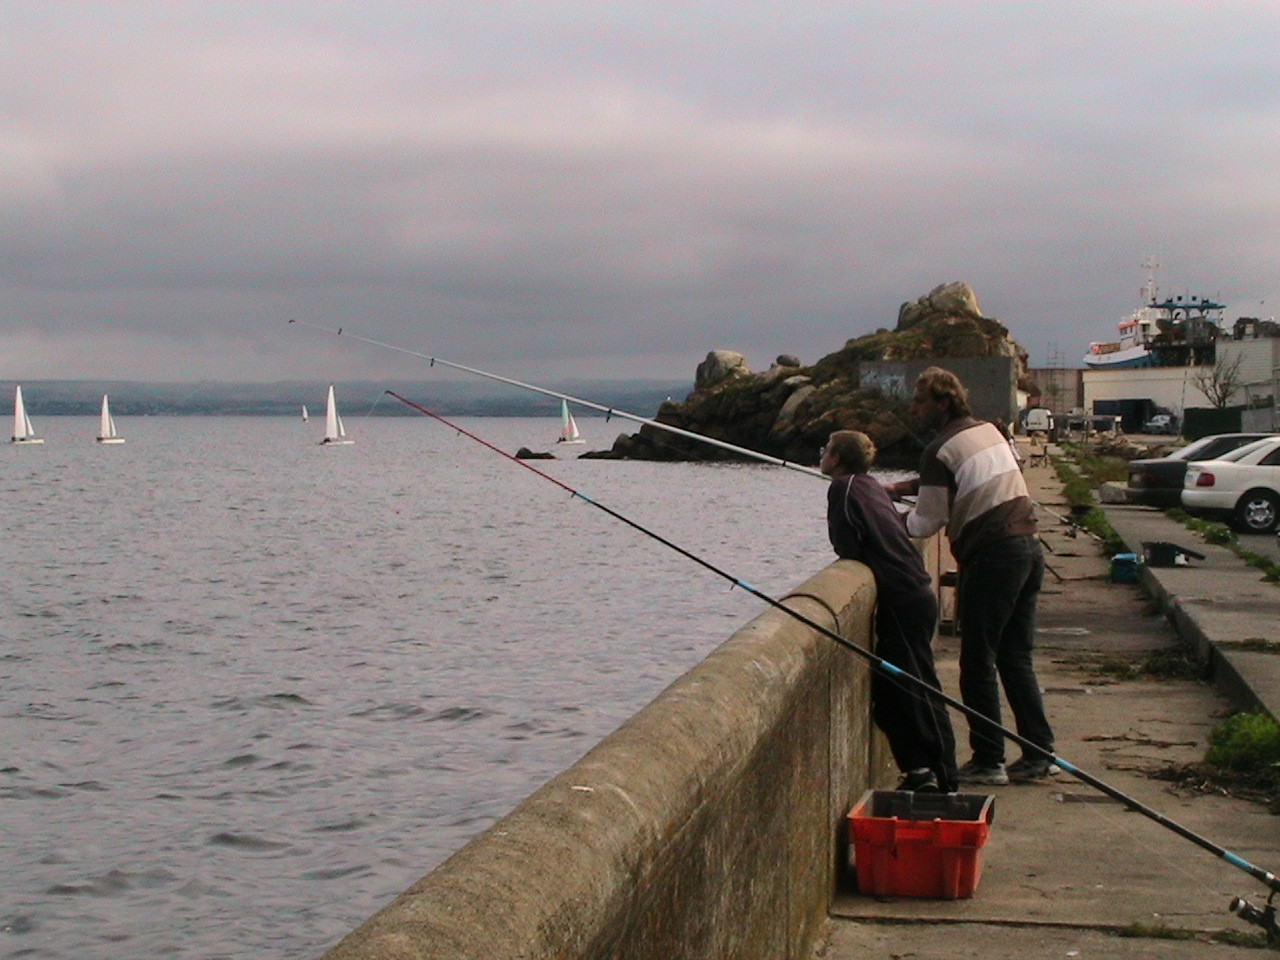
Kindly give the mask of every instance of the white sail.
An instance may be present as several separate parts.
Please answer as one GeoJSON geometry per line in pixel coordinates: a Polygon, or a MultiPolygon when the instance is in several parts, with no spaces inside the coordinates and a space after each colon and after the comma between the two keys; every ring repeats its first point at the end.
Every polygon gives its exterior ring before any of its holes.
{"type": "Polygon", "coordinates": [[[33,444],[42,444],[44,439],[36,436],[29,417],[26,413],[20,385],[15,388],[13,431],[11,439],[12,443],[33,444]]]}
{"type": "Polygon", "coordinates": [[[325,437],[319,442],[323,444],[352,444],[354,440],[347,437],[344,426],[337,410],[333,385],[329,385],[326,406],[326,428],[325,437]]]}
{"type": "Polygon", "coordinates": [[[309,419],[309,416],[306,405],[304,403],[302,406],[302,420],[305,424],[309,419]]]}
{"type": "Polygon", "coordinates": [[[561,406],[561,435],[558,439],[557,443],[576,444],[582,444],[586,441],[581,437],[579,429],[567,406],[567,402],[562,399],[561,406]]]}
{"type": "Polygon", "coordinates": [[[123,437],[119,436],[112,416],[109,409],[108,396],[104,393],[101,409],[99,434],[96,439],[98,443],[111,444],[120,444],[125,442],[123,437]]]}

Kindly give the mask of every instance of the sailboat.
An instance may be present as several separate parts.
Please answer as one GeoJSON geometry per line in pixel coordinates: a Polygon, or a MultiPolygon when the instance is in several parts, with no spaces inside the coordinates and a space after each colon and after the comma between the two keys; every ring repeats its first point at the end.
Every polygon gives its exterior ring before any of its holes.
{"type": "Polygon", "coordinates": [[[11,442],[22,444],[44,444],[44,439],[36,436],[30,420],[26,413],[20,385],[18,385],[15,392],[14,411],[14,424],[11,442]]]}
{"type": "Polygon", "coordinates": [[[568,408],[567,402],[562,399],[561,406],[561,434],[556,443],[573,444],[582,444],[586,441],[581,437],[577,424],[568,408]]]}
{"type": "Polygon", "coordinates": [[[303,403],[301,412],[302,420],[304,423],[309,421],[309,416],[306,405],[303,403]]]}
{"type": "Polygon", "coordinates": [[[324,438],[319,442],[323,444],[353,444],[354,440],[346,436],[344,425],[337,411],[333,384],[328,389],[326,412],[326,430],[324,438]]]}
{"type": "Polygon", "coordinates": [[[104,393],[101,409],[101,420],[99,433],[96,438],[97,442],[105,444],[121,444],[125,442],[124,438],[119,436],[113,418],[110,414],[107,395],[104,393]]]}

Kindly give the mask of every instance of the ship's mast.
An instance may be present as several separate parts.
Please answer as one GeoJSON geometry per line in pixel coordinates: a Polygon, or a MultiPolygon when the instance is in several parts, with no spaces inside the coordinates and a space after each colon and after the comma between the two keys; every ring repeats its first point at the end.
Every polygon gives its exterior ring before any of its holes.
{"type": "Polygon", "coordinates": [[[1140,266],[1148,272],[1141,291],[1141,305],[1145,307],[1154,305],[1157,300],[1156,272],[1159,268],[1159,264],[1154,256],[1148,256],[1140,266]]]}

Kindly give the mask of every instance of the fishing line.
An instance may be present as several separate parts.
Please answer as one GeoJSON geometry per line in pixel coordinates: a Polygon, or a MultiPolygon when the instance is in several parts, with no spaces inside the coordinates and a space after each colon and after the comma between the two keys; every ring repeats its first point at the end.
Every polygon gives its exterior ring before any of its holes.
{"type": "MultiPolygon", "coordinates": [[[[801,613],[664,536],[602,503],[425,407],[392,391],[387,391],[388,395],[542,478],[686,558],[868,661],[873,668],[939,701],[1021,746],[1026,752],[1049,761],[1078,779],[1235,867],[1267,886],[1273,896],[1280,892],[1280,877],[1252,864],[1237,854],[1211,841],[1048,750],[995,723],[974,709],[801,613]]],[[[1237,912],[1249,921],[1245,908],[1258,910],[1245,903],[1237,912]]]]}
{"type": "MultiPolygon", "coordinates": [[[[829,479],[816,468],[779,458],[622,410],[487,371],[453,362],[428,354],[345,331],[343,327],[331,328],[306,321],[290,319],[288,323],[343,337],[373,346],[426,360],[433,366],[437,365],[486,378],[605,413],[606,423],[613,417],[618,417],[768,463],[787,468],[825,480],[829,479]]],[[[921,448],[928,446],[894,410],[886,409],[887,413],[895,419],[921,448]]],[[[1072,522],[1033,500],[1034,504],[1066,523],[1072,522]]],[[[1092,531],[1084,530],[1087,534],[1101,541],[1092,531]]],[[[1077,524],[1071,524],[1079,529],[1085,529],[1077,524]]]]}
{"type": "Polygon", "coordinates": [[[690,431],[649,418],[497,374],[453,362],[427,354],[344,331],[341,327],[333,329],[305,321],[290,319],[287,324],[294,324],[351,339],[359,342],[426,360],[433,366],[437,365],[479,376],[605,413],[607,421],[615,416],[758,460],[780,466],[823,479],[827,479],[817,468],[776,457],[690,431]]]}

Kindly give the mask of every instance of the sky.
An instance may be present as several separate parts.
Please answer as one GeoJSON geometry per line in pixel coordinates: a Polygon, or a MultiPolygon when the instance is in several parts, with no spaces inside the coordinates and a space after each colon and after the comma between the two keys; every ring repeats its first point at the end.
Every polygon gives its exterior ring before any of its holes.
{"type": "Polygon", "coordinates": [[[1035,365],[1079,366],[1091,340],[1114,339],[1117,322],[1139,305],[1145,263],[1154,260],[1160,293],[1219,297],[1235,316],[1272,316],[1280,299],[1280,2],[1066,2],[752,0],[301,2],[0,2],[0,379],[284,380],[437,377],[423,359],[286,323],[293,318],[524,380],[688,377],[710,349],[739,350],[757,370],[785,352],[810,363],[864,334],[895,325],[900,305],[954,280],[970,283],[985,314],[1004,323],[1035,365]]]}

